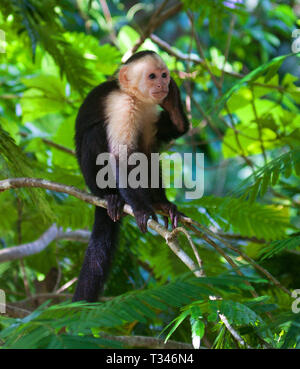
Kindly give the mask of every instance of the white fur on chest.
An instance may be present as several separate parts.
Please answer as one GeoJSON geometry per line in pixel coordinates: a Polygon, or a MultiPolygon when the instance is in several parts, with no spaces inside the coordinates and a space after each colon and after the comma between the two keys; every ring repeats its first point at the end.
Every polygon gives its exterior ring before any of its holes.
{"type": "Polygon", "coordinates": [[[109,145],[110,149],[113,154],[118,155],[119,145],[127,145],[128,151],[136,150],[139,137],[143,138],[142,139],[143,152],[148,152],[153,142],[156,133],[155,122],[157,121],[159,112],[157,105],[138,103],[132,97],[121,91],[114,91],[108,95],[106,102],[106,108],[105,112],[109,145]]]}

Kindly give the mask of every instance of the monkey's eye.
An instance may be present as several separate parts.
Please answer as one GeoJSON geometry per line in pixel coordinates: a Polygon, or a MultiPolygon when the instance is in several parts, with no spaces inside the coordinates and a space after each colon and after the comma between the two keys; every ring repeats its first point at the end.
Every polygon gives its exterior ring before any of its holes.
{"type": "Polygon", "coordinates": [[[152,72],[149,76],[150,79],[155,79],[156,77],[157,76],[153,73],[152,72]]]}
{"type": "Polygon", "coordinates": [[[162,74],[162,78],[167,78],[167,73],[165,72],[163,73],[162,74]]]}

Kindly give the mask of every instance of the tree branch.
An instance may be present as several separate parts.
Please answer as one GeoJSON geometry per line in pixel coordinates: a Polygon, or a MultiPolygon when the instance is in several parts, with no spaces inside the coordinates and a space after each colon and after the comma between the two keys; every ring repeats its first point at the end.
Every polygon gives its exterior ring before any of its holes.
{"type": "Polygon", "coordinates": [[[146,29],[145,30],[136,43],[132,48],[132,49],[125,53],[125,54],[122,59],[123,62],[127,59],[139,49],[139,48],[150,35],[156,29],[168,19],[178,13],[182,8],[182,3],[179,3],[170,8],[164,12],[162,13],[163,10],[167,4],[168,0],[164,0],[163,2],[152,15],[146,29]]]}
{"type": "Polygon", "coordinates": [[[0,250],[0,263],[23,258],[40,252],[44,250],[49,244],[55,240],[59,240],[63,239],[81,242],[88,242],[91,233],[89,231],[81,230],[73,231],[69,231],[63,232],[61,227],[59,227],[55,224],[52,224],[38,239],[32,242],[27,243],[20,245],[7,248],[0,250]]]}
{"type": "Polygon", "coordinates": [[[58,227],[54,224],[38,239],[36,241],[18,246],[7,248],[0,250],[0,262],[11,261],[11,260],[20,259],[27,256],[40,252],[44,249],[56,238],[58,231],[58,227]]]}
{"type": "MultiPolygon", "coordinates": [[[[153,34],[150,34],[149,38],[163,50],[167,52],[168,54],[173,56],[178,59],[188,62],[192,62],[196,64],[199,64],[207,70],[207,66],[205,60],[200,57],[196,54],[186,54],[182,52],[179,50],[175,49],[165,41],[160,38],[156,35],[152,33],[153,34]]],[[[244,77],[245,76],[241,74],[233,71],[227,71],[223,68],[222,72],[235,78],[240,78],[240,79],[244,77]]]]}
{"type": "MultiPolygon", "coordinates": [[[[69,186],[43,179],[33,178],[11,178],[0,181],[0,192],[11,189],[22,188],[41,188],[66,193],[93,205],[106,208],[107,206],[106,201],[87,193],[72,186],[69,186]]],[[[42,251],[46,246],[56,238],[59,233],[59,230],[56,225],[52,225],[38,240],[28,244],[22,245],[21,251],[19,251],[20,247],[17,246],[12,248],[6,249],[0,251],[0,261],[13,260],[7,257],[14,255],[14,259],[30,255],[34,253],[42,251]],[[11,253],[9,251],[13,249],[11,253]]],[[[185,265],[197,276],[201,276],[199,269],[195,262],[181,249],[177,240],[173,238],[168,230],[152,219],[148,219],[148,224],[149,228],[153,229],[165,239],[167,244],[170,248],[185,265]]],[[[130,206],[126,204],[123,209],[125,213],[134,216],[133,212],[130,206]]]]}

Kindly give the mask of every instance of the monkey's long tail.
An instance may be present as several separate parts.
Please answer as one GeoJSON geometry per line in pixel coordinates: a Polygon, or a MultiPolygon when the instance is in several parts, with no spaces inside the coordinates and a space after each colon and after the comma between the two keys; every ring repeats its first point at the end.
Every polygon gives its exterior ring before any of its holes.
{"type": "Polygon", "coordinates": [[[86,252],[82,268],[79,277],[75,293],[73,297],[73,301],[77,301],[84,300],[90,302],[97,301],[99,294],[102,290],[108,274],[114,253],[119,230],[120,222],[113,222],[107,214],[107,210],[96,206],[95,213],[95,218],[91,237],[86,252]]]}

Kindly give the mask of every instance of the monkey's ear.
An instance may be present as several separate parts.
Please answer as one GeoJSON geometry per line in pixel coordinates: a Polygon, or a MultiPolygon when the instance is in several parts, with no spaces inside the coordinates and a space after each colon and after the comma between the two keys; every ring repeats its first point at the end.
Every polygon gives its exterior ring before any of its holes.
{"type": "Polygon", "coordinates": [[[128,72],[128,68],[127,66],[123,66],[123,68],[122,66],[119,72],[119,81],[122,86],[127,87],[129,82],[127,72],[128,72]]]}

